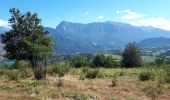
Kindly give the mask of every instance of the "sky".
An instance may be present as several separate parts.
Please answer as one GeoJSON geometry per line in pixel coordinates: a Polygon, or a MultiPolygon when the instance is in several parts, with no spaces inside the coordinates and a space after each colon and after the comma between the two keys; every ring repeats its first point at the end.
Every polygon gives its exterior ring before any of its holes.
{"type": "Polygon", "coordinates": [[[0,7],[0,26],[9,27],[8,24],[8,20],[10,17],[9,9],[14,7],[17,8],[23,13],[30,11],[33,13],[37,13],[42,20],[42,24],[46,27],[51,27],[55,28],[61,21],[65,21],[81,23],[101,22],[110,21],[128,23],[135,26],[152,26],[158,28],[160,28],[166,30],[170,30],[170,0],[1,0],[0,7]]]}

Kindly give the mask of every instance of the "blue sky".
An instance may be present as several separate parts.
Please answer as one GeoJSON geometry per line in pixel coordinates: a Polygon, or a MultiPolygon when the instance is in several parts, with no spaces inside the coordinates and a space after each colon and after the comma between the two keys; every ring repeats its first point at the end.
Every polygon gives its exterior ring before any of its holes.
{"type": "Polygon", "coordinates": [[[2,0],[0,6],[0,26],[7,26],[7,21],[10,17],[9,9],[14,7],[20,9],[22,13],[23,12],[30,11],[34,13],[37,13],[42,20],[42,24],[45,26],[52,27],[56,27],[60,22],[64,20],[72,22],[88,23],[93,22],[113,21],[120,22],[129,23],[135,26],[151,26],[167,30],[170,30],[170,0],[2,0]]]}

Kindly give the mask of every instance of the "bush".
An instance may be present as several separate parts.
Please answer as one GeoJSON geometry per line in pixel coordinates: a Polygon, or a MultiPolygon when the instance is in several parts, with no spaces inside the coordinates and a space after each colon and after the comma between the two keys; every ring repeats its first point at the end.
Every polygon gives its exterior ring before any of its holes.
{"type": "Polygon", "coordinates": [[[59,77],[63,77],[69,70],[69,69],[65,64],[60,62],[61,63],[57,62],[59,63],[55,63],[54,65],[49,66],[48,71],[49,74],[55,74],[53,73],[58,74],[59,77]]]}
{"type": "Polygon", "coordinates": [[[7,75],[7,74],[9,70],[9,69],[5,67],[1,67],[3,68],[0,68],[0,75],[3,76],[3,75],[7,75]]]}
{"type": "Polygon", "coordinates": [[[81,69],[82,74],[83,73],[87,73],[90,69],[89,67],[85,67],[81,69]]]}
{"type": "Polygon", "coordinates": [[[20,61],[16,61],[14,65],[13,64],[13,68],[20,69],[21,69],[25,68],[29,66],[29,63],[27,61],[21,60],[20,61]]]}
{"type": "Polygon", "coordinates": [[[38,66],[38,67],[34,69],[34,75],[35,79],[39,80],[47,78],[46,77],[46,68],[41,66],[38,66]]]}
{"type": "Polygon", "coordinates": [[[15,65],[14,64],[15,68],[17,68],[18,69],[21,75],[21,78],[28,78],[32,76],[33,75],[26,70],[26,69],[29,65],[28,62],[27,62],[23,60],[19,61],[17,61],[15,65]]]}
{"type": "Polygon", "coordinates": [[[10,72],[9,69],[6,73],[7,78],[8,76],[9,81],[14,81],[12,80],[17,81],[19,79],[19,75],[18,71],[11,70],[10,72]]]}
{"type": "Polygon", "coordinates": [[[105,67],[106,56],[103,54],[98,54],[100,55],[96,55],[93,60],[93,66],[96,67],[105,67]]]}
{"type": "Polygon", "coordinates": [[[117,76],[115,74],[112,80],[112,85],[110,86],[114,87],[117,86],[117,76]]]}
{"type": "Polygon", "coordinates": [[[142,81],[153,80],[155,75],[154,74],[153,72],[148,71],[144,71],[140,73],[138,77],[140,81],[141,80],[142,81]]]}
{"type": "Polygon", "coordinates": [[[85,57],[78,55],[79,56],[75,56],[72,61],[72,65],[77,68],[83,67],[87,65],[87,61],[86,57],[85,57]]]}
{"type": "Polygon", "coordinates": [[[165,77],[164,78],[166,83],[170,83],[170,66],[168,66],[164,68],[165,72],[165,77]]]}
{"type": "Polygon", "coordinates": [[[124,71],[122,71],[115,73],[119,76],[121,76],[125,75],[125,72],[124,71]]]}
{"type": "Polygon", "coordinates": [[[100,70],[98,69],[94,69],[96,70],[90,70],[86,73],[85,77],[87,78],[91,78],[94,79],[98,77],[99,75],[100,70]]]}
{"type": "Polygon", "coordinates": [[[146,88],[142,90],[146,93],[147,93],[147,95],[151,96],[153,99],[157,96],[162,93],[161,89],[157,87],[153,87],[149,86],[150,87],[146,87],[146,88]]]}

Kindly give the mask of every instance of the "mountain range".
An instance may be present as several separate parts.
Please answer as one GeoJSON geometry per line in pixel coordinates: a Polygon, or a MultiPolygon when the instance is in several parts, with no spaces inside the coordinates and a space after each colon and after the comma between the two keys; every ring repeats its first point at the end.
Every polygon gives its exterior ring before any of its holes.
{"type": "MultiPolygon", "coordinates": [[[[129,42],[133,42],[133,41],[137,42],[141,46],[145,45],[149,45],[145,39],[154,38],[165,37],[170,38],[170,31],[168,31],[152,27],[137,26],[133,26],[129,24],[117,22],[108,21],[106,22],[95,22],[86,24],[80,23],[76,23],[64,21],[63,21],[55,28],[45,27],[45,29],[49,32],[52,37],[56,37],[57,38],[55,42],[57,46],[55,48],[56,54],[61,55],[71,54],[80,53],[86,53],[100,51],[105,51],[117,49],[121,49],[129,42]]],[[[4,28],[0,27],[0,33],[4,32],[4,28]]],[[[159,43],[164,43],[160,41],[159,41],[159,43]]]]}
{"type": "Polygon", "coordinates": [[[167,31],[160,29],[152,27],[145,27],[143,26],[139,27],[131,26],[133,25],[117,22],[113,22],[109,21],[105,22],[97,22],[85,24],[79,23],[75,23],[64,21],[63,20],[56,28],[52,28],[46,27],[46,30],[49,31],[50,35],[57,38],[56,42],[57,46],[55,49],[56,52],[60,54],[68,54],[77,53],[88,52],[105,51],[117,49],[122,49],[126,43],[127,44],[129,42],[133,42],[134,41],[138,43],[145,39],[151,38],[166,37],[170,37],[170,31],[167,31]]]}

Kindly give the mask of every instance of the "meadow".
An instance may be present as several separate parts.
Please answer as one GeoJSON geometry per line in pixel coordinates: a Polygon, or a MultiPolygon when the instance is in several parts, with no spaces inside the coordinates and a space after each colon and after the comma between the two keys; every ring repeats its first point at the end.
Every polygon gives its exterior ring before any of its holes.
{"type": "MultiPolygon", "coordinates": [[[[46,78],[43,80],[35,80],[33,74],[32,69],[28,67],[24,71],[29,73],[26,77],[21,77],[22,71],[19,69],[14,69],[12,70],[5,68],[0,69],[0,96],[1,100],[15,99],[16,100],[73,100],[169,100],[170,96],[170,84],[164,81],[165,77],[168,78],[169,76],[164,75],[166,70],[159,68],[141,67],[143,68],[108,68],[110,69],[102,68],[96,68],[98,69],[90,68],[71,68],[60,77],[59,74],[54,73],[55,71],[51,72],[50,66],[49,68],[48,66],[46,78]]],[[[58,73],[62,72],[61,69],[58,73]]]]}

